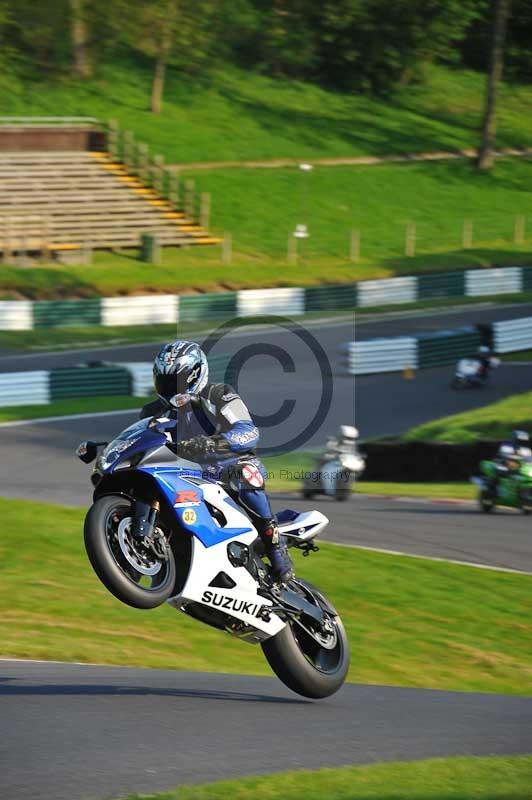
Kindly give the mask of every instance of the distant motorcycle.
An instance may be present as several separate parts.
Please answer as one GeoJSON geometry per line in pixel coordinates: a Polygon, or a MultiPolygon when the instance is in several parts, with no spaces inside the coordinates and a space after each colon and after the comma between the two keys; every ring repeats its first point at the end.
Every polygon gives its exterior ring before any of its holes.
{"type": "Polygon", "coordinates": [[[489,379],[492,369],[496,368],[500,363],[500,359],[494,358],[490,358],[490,368],[486,369],[480,360],[475,358],[461,358],[458,362],[455,368],[454,375],[450,383],[450,388],[455,389],[479,388],[485,385],[489,379]]]}
{"type": "Polygon", "coordinates": [[[302,494],[304,498],[309,499],[318,494],[323,494],[339,501],[345,501],[350,497],[352,485],[364,470],[365,466],[365,458],[359,453],[339,453],[329,460],[319,459],[315,470],[306,472],[303,479],[302,494]]]}
{"type": "Polygon", "coordinates": [[[494,496],[489,484],[498,476],[497,465],[494,461],[483,460],[480,464],[481,477],[477,476],[471,479],[479,488],[478,502],[481,510],[486,513],[492,512],[497,505],[517,508],[527,515],[532,512],[532,462],[525,461],[515,470],[499,478],[494,496]]]}

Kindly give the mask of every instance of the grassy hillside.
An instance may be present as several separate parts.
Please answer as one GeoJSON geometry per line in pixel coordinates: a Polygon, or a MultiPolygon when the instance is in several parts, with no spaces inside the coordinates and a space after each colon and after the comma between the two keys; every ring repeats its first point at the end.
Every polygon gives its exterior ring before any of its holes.
{"type": "MultiPolygon", "coordinates": [[[[184,79],[174,69],[168,72],[163,113],[156,118],[148,110],[151,71],[131,62],[125,61],[100,67],[98,77],[88,83],[66,81],[22,83],[4,78],[0,85],[0,103],[4,114],[79,114],[116,119],[124,127],[135,131],[139,138],[166,156],[167,162],[186,162],[287,157],[336,156],[396,153],[477,146],[484,90],[484,78],[481,74],[433,67],[428,70],[426,83],[403,88],[391,99],[378,100],[356,95],[329,92],[307,84],[263,77],[229,67],[205,76],[202,82],[184,79]]],[[[502,85],[500,102],[498,141],[501,146],[532,145],[532,115],[525,111],[532,106],[532,88],[523,86],[502,85]]]]}
{"type": "MultiPolygon", "coordinates": [[[[198,189],[212,193],[211,230],[221,236],[227,231],[233,235],[233,264],[222,264],[221,247],[165,251],[162,265],[155,269],[136,260],[136,253],[96,255],[92,267],[51,264],[34,269],[0,265],[0,297],[82,296],[137,291],[177,291],[343,282],[423,271],[532,262],[530,237],[522,246],[512,243],[516,215],[524,215],[529,238],[532,230],[532,162],[506,158],[489,174],[477,174],[471,162],[422,163],[368,167],[318,167],[306,176],[296,167],[271,170],[234,169],[183,171],[182,178],[195,177],[198,189]],[[287,242],[297,223],[308,223],[311,237],[301,246],[299,265],[287,264],[287,242]],[[406,225],[412,220],[417,226],[416,257],[404,256],[406,225]],[[360,231],[361,250],[358,264],[349,261],[351,230],[360,231]],[[462,229],[465,218],[473,221],[473,249],[462,250],[462,229]]],[[[66,81],[20,84],[14,79],[0,83],[0,100],[4,114],[90,114],[105,120],[111,117],[166,157],[167,163],[244,159],[398,153],[477,146],[484,80],[480,74],[431,67],[426,84],[404,88],[388,100],[329,92],[310,85],[271,79],[231,69],[208,76],[199,86],[187,82],[170,70],[163,113],[157,117],[146,110],[150,73],[135,64],[120,63],[102,68],[97,78],[87,83],[66,81]]],[[[530,87],[502,86],[498,145],[532,145],[532,91],[530,87]]]]}
{"type": "Polygon", "coordinates": [[[478,409],[438,419],[414,428],[407,432],[404,439],[411,440],[458,443],[472,442],[478,439],[498,440],[509,438],[512,430],[517,429],[532,431],[532,392],[512,396],[498,402],[484,406],[478,409]]]}

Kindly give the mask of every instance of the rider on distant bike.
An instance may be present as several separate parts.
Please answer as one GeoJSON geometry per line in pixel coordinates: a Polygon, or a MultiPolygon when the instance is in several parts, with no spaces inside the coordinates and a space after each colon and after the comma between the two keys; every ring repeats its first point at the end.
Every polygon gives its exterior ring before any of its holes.
{"type": "Polygon", "coordinates": [[[155,357],[153,371],[155,389],[160,399],[143,407],[141,417],[167,415],[171,409],[178,421],[178,438],[175,444],[177,455],[204,465],[208,474],[223,481],[229,491],[248,514],[256,527],[272,566],[272,577],[279,582],[286,582],[293,576],[293,568],[286,546],[281,537],[264,486],[265,469],[255,454],[259,433],[244,402],[230,385],[209,383],[207,358],[197,343],[186,341],[177,341],[165,345],[155,357]]]}
{"type": "Polygon", "coordinates": [[[497,487],[500,479],[510,474],[519,468],[524,461],[528,461],[532,459],[532,450],[530,446],[530,438],[527,432],[520,430],[514,430],[510,441],[502,442],[499,447],[497,455],[494,461],[496,468],[496,476],[491,481],[489,487],[489,493],[495,498],[497,491],[497,487]]]}

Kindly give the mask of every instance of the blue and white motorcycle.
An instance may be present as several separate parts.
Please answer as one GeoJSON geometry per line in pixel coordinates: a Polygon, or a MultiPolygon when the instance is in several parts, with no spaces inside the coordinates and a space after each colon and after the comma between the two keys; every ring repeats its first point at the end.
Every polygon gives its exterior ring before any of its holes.
{"type": "MultiPolygon", "coordinates": [[[[316,587],[297,577],[285,585],[276,584],[270,577],[270,569],[263,560],[264,549],[253,524],[231,495],[230,486],[202,470],[201,466],[176,456],[172,443],[172,431],[176,426],[175,418],[143,419],[124,430],[112,443],[82,442],[76,454],[87,464],[97,458],[93,474],[94,502],[86,517],[84,531],[85,547],[93,568],[105,587],[122,602],[139,609],[154,608],[167,601],[176,609],[208,625],[227,632],[250,643],[259,643],[273,671],[290,689],[308,698],[328,697],[343,685],[349,666],[349,648],[343,624],[336,610],[316,587]],[[98,457],[99,446],[106,446],[98,457]]],[[[312,540],[329,522],[318,510],[301,513],[285,510],[277,515],[280,530],[288,546],[298,547],[306,555],[318,549],[312,540]]]]}

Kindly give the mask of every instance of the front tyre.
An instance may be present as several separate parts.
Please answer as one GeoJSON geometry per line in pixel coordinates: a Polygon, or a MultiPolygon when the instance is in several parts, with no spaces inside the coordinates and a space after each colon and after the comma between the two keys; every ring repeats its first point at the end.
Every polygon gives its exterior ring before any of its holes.
{"type": "MultiPolygon", "coordinates": [[[[349,668],[349,647],[345,629],[339,616],[335,613],[326,615],[326,627],[312,630],[294,619],[289,619],[285,627],[275,636],[262,643],[261,647],[270,666],[279,679],[294,692],[306,697],[316,699],[332,695],[343,685],[349,668]]],[[[295,578],[290,584],[290,588],[303,594],[306,600],[319,606],[320,593],[311,584],[295,578]]]]}
{"type": "Polygon", "coordinates": [[[492,513],[495,508],[495,500],[493,496],[485,490],[482,490],[479,496],[479,505],[481,510],[485,513],[492,513]]]}
{"type": "Polygon", "coordinates": [[[84,539],[86,551],[92,566],[101,581],[112,594],[124,603],[135,608],[146,609],[154,608],[165,602],[171,594],[176,581],[176,569],[174,555],[160,532],[156,550],[142,544],[131,536],[132,502],[123,496],[105,496],[96,500],[86,516],[84,530],[84,539]]]}

